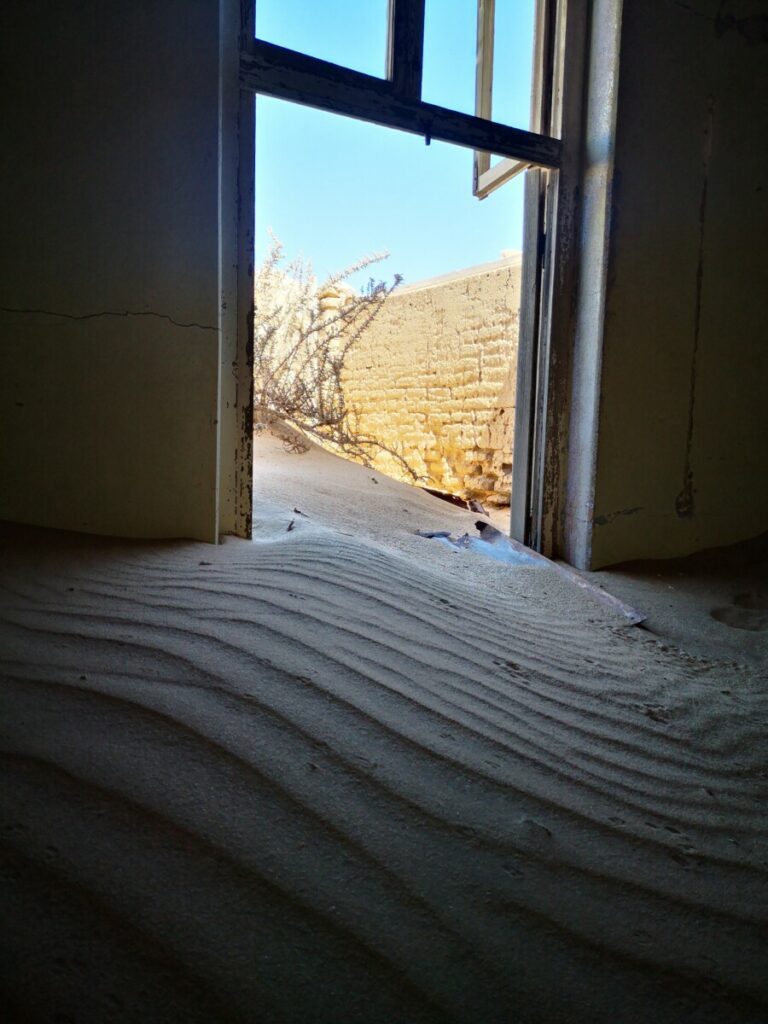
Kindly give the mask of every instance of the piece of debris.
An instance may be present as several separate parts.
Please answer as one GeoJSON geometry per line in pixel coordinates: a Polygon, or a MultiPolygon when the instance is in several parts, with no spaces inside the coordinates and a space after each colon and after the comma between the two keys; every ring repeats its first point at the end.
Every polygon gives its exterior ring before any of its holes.
{"type": "Polygon", "coordinates": [[[665,724],[669,724],[669,717],[664,713],[665,709],[661,707],[647,707],[643,709],[643,714],[645,715],[654,721],[665,724]]]}
{"type": "Polygon", "coordinates": [[[201,566],[210,566],[212,563],[208,561],[200,561],[199,564],[201,566]]]}
{"type": "Polygon", "coordinates": [[[283,449],[288,453],[297,454],[306,454],[309,450],[309,444],[303,437],[291,438],[286,438],[282,438],[283,449]]]}
{"type": "Polygon", "coordinates": [[[375,483],[378,484],[379,481],[375,478],[373,477],[369,478],[375,483]]]}
{"type": "Polygon", "coordinates": [[[293,512],[298,515],[302,516],[306,518],[309,518],[305,513],[296,507],[293,507],[293,512]]]}
{"type": "Polygon", "coordinates": [[[417,535],[428,539],[439,538],[450,538],[450,531],[445,530],[443,531],[429,531],[415,530],[417,535]]]}
{"type": "Polygon", "coordinates": [[[422,487],[423,490],[435,497],[464,509],[468,509],[468,504],[466,500],[456,495],[436,489],[428,487],[422,487]]]}
{"type": "Polygon", "coordinates": [[[476,513],[481,515],[488,516],[488,512],[487,511],[479,500],[474,499],[470,499],[467,503],[469,510],[476,513]]]}
{"type": "Polygon", "coordinates": [[[292,519],[289,523],[287,527],[287,531],[285,532],[290,532],[294,529],[295,523],[295,519],[292,519]]]}

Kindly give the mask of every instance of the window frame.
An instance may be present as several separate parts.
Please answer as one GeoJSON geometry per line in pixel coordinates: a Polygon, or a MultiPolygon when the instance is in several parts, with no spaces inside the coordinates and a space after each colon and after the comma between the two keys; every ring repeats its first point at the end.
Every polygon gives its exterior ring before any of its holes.
{"type": "MultiPolygon", "coordinates": [[[[240,85],[243,90],[272,96],[423,136],[428,144],[433,139],[525,162],[525,166],[555,169],[561,165],[562,145],[557,137],[506,125],[427,102],[421,99],[425,0],[389,0],[389,29],[385,78],[379,78],[254,37],[244,43],[240,61],[240,85]]],[[[255,0],[242,0],[252,8],[255,0]]]]}
{"type": "MultiPolygon", "coordinates": [[[[550,80],[553,73],[551,54],[553,43],[553,29],[557,6],[555,0],[536,0],[533,47],[530,128],[541,134],[542,93],[551,91],[550,80]]],[[[475,116],[492,121],[495,24],[496,0],[477,0],[477,38],[476,63],[475,116]]],[[[475,149],[473,163],[473,195],[479,199],[484,199],[499,187],[523,172],[536,166],[533,162],[506,156],[492,166],[492,152],[475,149]]]]}
{"type": "MultiPolygon", "coordinates": [[[[537,60],[531,124],[540,130],[527,131],[423,102],[420,98],[421,77],[409,66],[423,50],[424,0],[390,0],[390,25],[386,79],[379,79],[254,38],[255,0],[239,0],[241,13],[240,84],[241,93],[240,138],[248,137],[239,192],[242,276],[250,282],[253,271],[253,142],[255,95],[260,93],[421,135],[472,149],[527,162],[522,283],[510,535],[552,558],[568,547],[568,440],[572,418],[576,413],[570,391],[575,323],[574,296],[578,281],[578,225],[584,131],[582,121],[585,90],[587,29],[591,24],[591,0],[546,0],[549,18],[537,60]],[[413,45],[413,32],[418,33],[420,46],[413,45]]],[[[244,296],[239,310],[250,322],[247,344],[252,348],[253,298],[244,296]]],[[[252,351],[246,349],[243,359],[252,366],[252,351]]]]}

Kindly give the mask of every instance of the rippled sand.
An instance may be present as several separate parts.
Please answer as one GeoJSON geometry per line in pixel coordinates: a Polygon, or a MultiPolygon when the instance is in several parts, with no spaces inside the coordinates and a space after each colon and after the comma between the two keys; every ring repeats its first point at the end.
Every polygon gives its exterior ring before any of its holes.
{"type": "Polygon", "coordinates": [[[580,1022],[725,1024],[768,1021],[768,842],[767,681],[749,668],[685,657],[594,609],[580,614],[541,595],[561,585],[541,578],[481,589],[437,564],[308,522],[287,530],[293,509],[263,506],[260,544],[125,543],[11,528],[4,530],[0,600],[2,803],[2,1004],[8,1021],[395,1022],[580,1022]]]}

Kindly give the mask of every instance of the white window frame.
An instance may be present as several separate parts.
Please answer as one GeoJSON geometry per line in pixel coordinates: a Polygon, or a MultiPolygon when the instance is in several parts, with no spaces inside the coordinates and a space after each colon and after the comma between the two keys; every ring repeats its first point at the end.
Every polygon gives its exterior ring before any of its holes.
{"type": "MultiPolygon", "coordinates": [[[[492,121],[495,23],[496,0],[477,0],[477,26],[475,115],[482,119],[492,121]]],[[[547,60],[547,50],[552,44],[550,27],[554,13],[554,5],[551,0],[536,0],[533,47],[531,107],[530,126],[533,131],[540,132],[541,91],[544,84],[545,68],[550,66],[547,60]]],[[[484,199],[499,187],[521,173],[535,166],[532,162],[510,157],[503,158],[494,165],[490,151],[475,150],[473,165],[473,195],[479,199],[484,199]]]]}

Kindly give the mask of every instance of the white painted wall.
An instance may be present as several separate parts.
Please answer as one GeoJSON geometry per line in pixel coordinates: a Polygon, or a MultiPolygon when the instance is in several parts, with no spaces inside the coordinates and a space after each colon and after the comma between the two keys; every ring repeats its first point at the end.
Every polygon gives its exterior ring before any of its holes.
{"type": "MultiPolygon", "coordinates": [[[[768,221],[768,17],[764,4],[741,0],[692,0],[685,4],[624,0],[620,31],[620,58],[615,113],[615,146],[601,149],[598,118],[589,157],[593,177],[608,169],[605,225],[595,235],[605,250],[604,307],[591,342],[602,347],[602,368],[591,380],[598,391],[598,435],[592,494],[571,505],[572,527],[587,525],[573,561],[596,567],[632,558],[673,556],[749,538],[768,528],[768,419],[765,406],[768,387],[768,289],[766,285],[768,221]]],[[[602,285],[598,276],[582,277],[582,293],[602,285]]],[[[595,222],[587,207],[581,234],[595,222]]],[[[602,45],[599,25],[593,30],[593,47],[602,45]]],[[[609,116],[601,126],[607,140],[612,128],[609,116]]],[[[589,197],[590,167],[584,192],[589,197]]]]}
{"type": "Polygon", "coordinates": [[[3,4],[0,19],[3,113],[0,314],[0,518],[69,529],[130,536],[183,536],[211,540],[234,525],[233,447],[239,430],[233,381],[236,323],[236,116],[237,4],[214,0],[93,0],[71,4],[50,0],[16,0],[3,4]],[[229,184],[220,194],[219,175],[229,184]]]}

